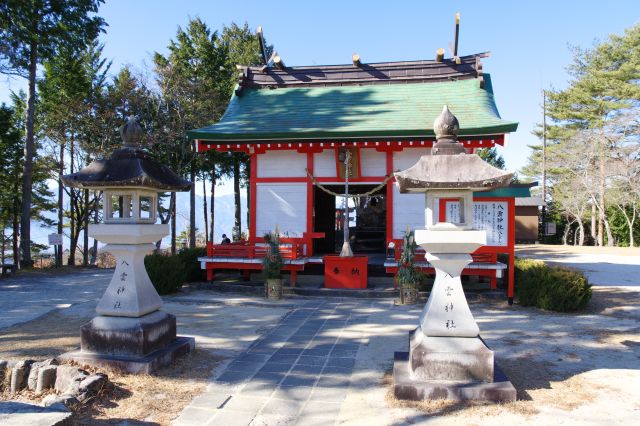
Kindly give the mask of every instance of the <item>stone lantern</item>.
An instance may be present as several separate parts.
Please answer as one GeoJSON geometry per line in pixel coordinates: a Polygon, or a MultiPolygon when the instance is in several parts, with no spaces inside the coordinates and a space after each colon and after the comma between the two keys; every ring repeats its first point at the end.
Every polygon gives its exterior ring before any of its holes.
{"type": "Polygon", "coordinates": [[[176,317],[160,310],[162,301],[149,278],[144,265],[144,257],[155,249],[155,243],[170,233],[169,224],[156,224],[158,192],[188,191],[191,187],[191,182],[184,180],[166,167],[155,162],[139,144],[144,132],[135,119],[131,118],[119,130],[125,146],[115,150],[109,159],[97,159],[80,171],[61,177],[65,185],[86,189],[103,190],[103,223],[89,225],[89,236],[107,244],[104,249],[116,257],[116,269],[108,287],[95,309],[98,314],[91,322],[81,327],[81,350],[65,354],[64,358],[72,359],[82,363],[113,366],[127,371],[148,373],[169,362],[176,356],[189,351],[194,347],[194,339],[176,336],[176,317]]]}
{"type": "Polygon", "coordinates": [[[427,302],[420,316],[418,328],[409,334],[409,353],[397,352],[394,367],[394,393],[400,399],[436,399],[514,401],[516,394],[515,388],[494,366],[493,353],[479,336],[479,328],[473,317],[464,294],[460,277],[462,271],[472,260],[471,253],[487,243],[486,231],[473,229],[473,193],[508,186],[513,174],[493,167],[474,154],[467,154],[463,146],[457,140],[459,125],[457,118],[444,106],[442,113],[434,122],[436,141],[430,155],[424,155],[414,166],[395,174],[400,193],[425,193],[426,201],[425,215],[426,229],[415,231],[415,240],[427,253],[426,258],[436,271],[436,278],[427,302]],[[439,221],[439,208],[451,201],[456,208],[446,221],[439,221]]]}

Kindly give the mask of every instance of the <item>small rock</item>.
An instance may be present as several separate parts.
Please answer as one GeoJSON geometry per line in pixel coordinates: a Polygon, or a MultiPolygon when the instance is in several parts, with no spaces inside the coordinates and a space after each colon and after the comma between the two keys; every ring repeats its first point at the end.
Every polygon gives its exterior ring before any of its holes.
{"type": "Polygon", "coordinates": [[[98,373],[90,376],[84,379],[80,384],[79,390],[82,392],[90,392],[97,393],[106,384],[108,380],[108,376],[102,373],[98,373]]]}
{"type": "Polygon", "coordinates": [[[58,362],[54,359],[48,359],[43,361],[32,363],[28,378],[28,388],[31,390],[36,390],[37,386],[38,376],[39,370],[44,367],[55,365],[58,365],[58,362]]]}
{"type": "Polygon", "coordinates": [[[30,367],[34,362],[33,360],[24,360],[16,363],[12,370],[11,383],[11,393],[16,393],[20,391],[26,387],[29,373],[30,367]]]}
{"type": "Polygon", "coordinates": [[[62,393],[74,394],[78,393],[80,382],[90,375],[85,371],[81,369],[67,365],[62,365],[57,367],[55,384],[54,386],[56,390],[62,393]]]}
{"type": "Polygon", "coordinates": [[[88,377],[83,380],[80,384],[78,391],[77,399],[81,402],[96,395],[105,385],[108,381],[107,375],[103,374],[96,374],[88,377]]]}
{"type": "Polygon", "coordinates": [[[45,390],[54,387],[56,378],[57,365],[50,365],[39,368],[38,372],[37,385],[35,390],[36,394],[40,394],[45,390]]]}
{"type": "Polygon", "coordinates": [[[63,406],[68,407],[75,404],[78,404],[79,402],[73,395],[67,394],[60,395],[60,396],[51,394],[47,396],[43,399],[41,403],[43,407],[49,407],[60,406],[57,404],[62,404],[63,406]]]}
{"type": "Polygon", "coordinates": [[[0,360],[0,390],[1,392],[4,388],[4,383],[7,376],[8,361],[4,360],[0,360]]]}
{"type": "Polygon", "coordinates": [[[42,400],[41,403],[42,406],[47,407],[51,405],[55,402],[58,397],[58,395],[53,394],[45,396],[42,400]]]}

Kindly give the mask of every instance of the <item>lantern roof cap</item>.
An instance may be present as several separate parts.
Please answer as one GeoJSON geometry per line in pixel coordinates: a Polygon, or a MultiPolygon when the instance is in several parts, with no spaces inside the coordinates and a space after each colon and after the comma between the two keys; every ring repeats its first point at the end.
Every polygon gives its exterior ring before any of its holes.
{"type": "Polygon", "coordinates": [[[487,191],[509,185],[513,177],[513,173],[499,169],[490,165],[475,154],[464,154],[423,155],[416,164],[405,170],[395,173],[396,182],[401,193],[425,192],[431,190],[468,190],[478,192],[487,191]]]}
{"type": "Polygon", "coordinates": [[[182,178],[170,169],[154,160],[145,149],[138,147],[144,133],[141,127],[132,116],[126,124],[122,126],[120,130],[124,143],[124,147],[115,150],[109,158],[100,158],[95,160],[78,172],[62,176],[62,181],[67,186],[90,189],[122,188],[137,189],[149,189],[157,191],[187,191],[191,189],[192,183],[182,178]]]}

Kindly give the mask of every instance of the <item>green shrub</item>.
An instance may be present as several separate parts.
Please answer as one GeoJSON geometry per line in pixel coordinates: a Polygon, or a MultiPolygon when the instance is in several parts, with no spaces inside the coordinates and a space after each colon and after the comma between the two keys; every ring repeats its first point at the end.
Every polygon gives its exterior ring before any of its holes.
{"type": "Polygon", "coordinates": [[[420,269],[415,266],[415,252],[417,247],[413,231],[407,230],[403,238],[403,250],[398,265],[398,271],[396,275],[396,280],[400,286],[414,287],[417,288],[422,281],[423,275],[420,269]]]}
{"type": "Polygon", "coordinates": [[[528,259],[515,259],[515,285],[516,295],[520,304],[524,306],[533,306],[544,309],[562,312],[574,311],[583,309],[591,299],[592,293],[591,285],[583,274],[577,271],[561,267],[551,267],[540,261],[528,259]]]}
{"type": "Polygon", "coordinates": [[[194,282],[203,281],[203,271],[200,266],[200,262],[196,259],[206,256],[206,248],[202,247],[197,247],[192,249],[182,249],[177,255],[181,260],[185,269],[185,282],[194,282]]]}
{"type": "Polygon", "coordinates": [[[187,269],[183,260],[178,256],[169,256],[158,254],[152,254],[145,257],[145,266],[150,279],[159,294],[166,294],[174,292],[178,290],[186,280],[187,274],[187,269]]]}
{"type": "Polygon", "coordinates": [[[278,230],[274,232],[269,232],[264,235],[264,239],[268,246],[268,250],[262,262],[263,272],[266,279],[279,279],[282,277],[281,270],[284,264],[279,249],[280,244],[278,230]]]}

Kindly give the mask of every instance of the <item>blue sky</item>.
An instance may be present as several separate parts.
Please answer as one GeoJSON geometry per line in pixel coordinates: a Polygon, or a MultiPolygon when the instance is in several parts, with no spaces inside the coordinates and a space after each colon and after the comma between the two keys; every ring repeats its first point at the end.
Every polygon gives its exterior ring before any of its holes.
{"type": "MultiPolygon", "coordinates": [[[[454,15],[457,10],[462,14],[459,47],[461,55],[491,50],[492,56],[484,60],[484,70],[491,74],[498,107],[503,118],[520,122],[519,130],[508,137],[507,147],[501,150],[509,169],[516,170],[524,165],[529,151],[526,145],[539,143],[529,132],[541,118],[541,89],[550,87],[563,88],[567,82],[565,68],[571,60],[568,44],[588,47],[596,40],[604,40],[611,33],[620,33],[640,20],[640,1],[446,1],[326,1],[318,2],[283,1],[275,2],[252,1],[216,1],[108,0],[99,11],[109,25],[101,39],[105,45],[105,55],[113,60],[113,73],[126,63],[140,69],[150,63],[153,51],[165,52],[169,40],[174,37],[178,26],[185,26],[190,17],[200,17],[214,30],[232,22],[248,23],[253,29],[262,24],[268,41],[273,44],[287,65],[303,65],[349,63],[352,53],[358,52],[364,62],[427,59],[433,59],[436,48],[444,47],[453,42],[454,15]]],[[[10,80],[0,77],[0,101],[6,101],[10,89],[17,90],[25,84],[19,80],[10,80]]]]}

